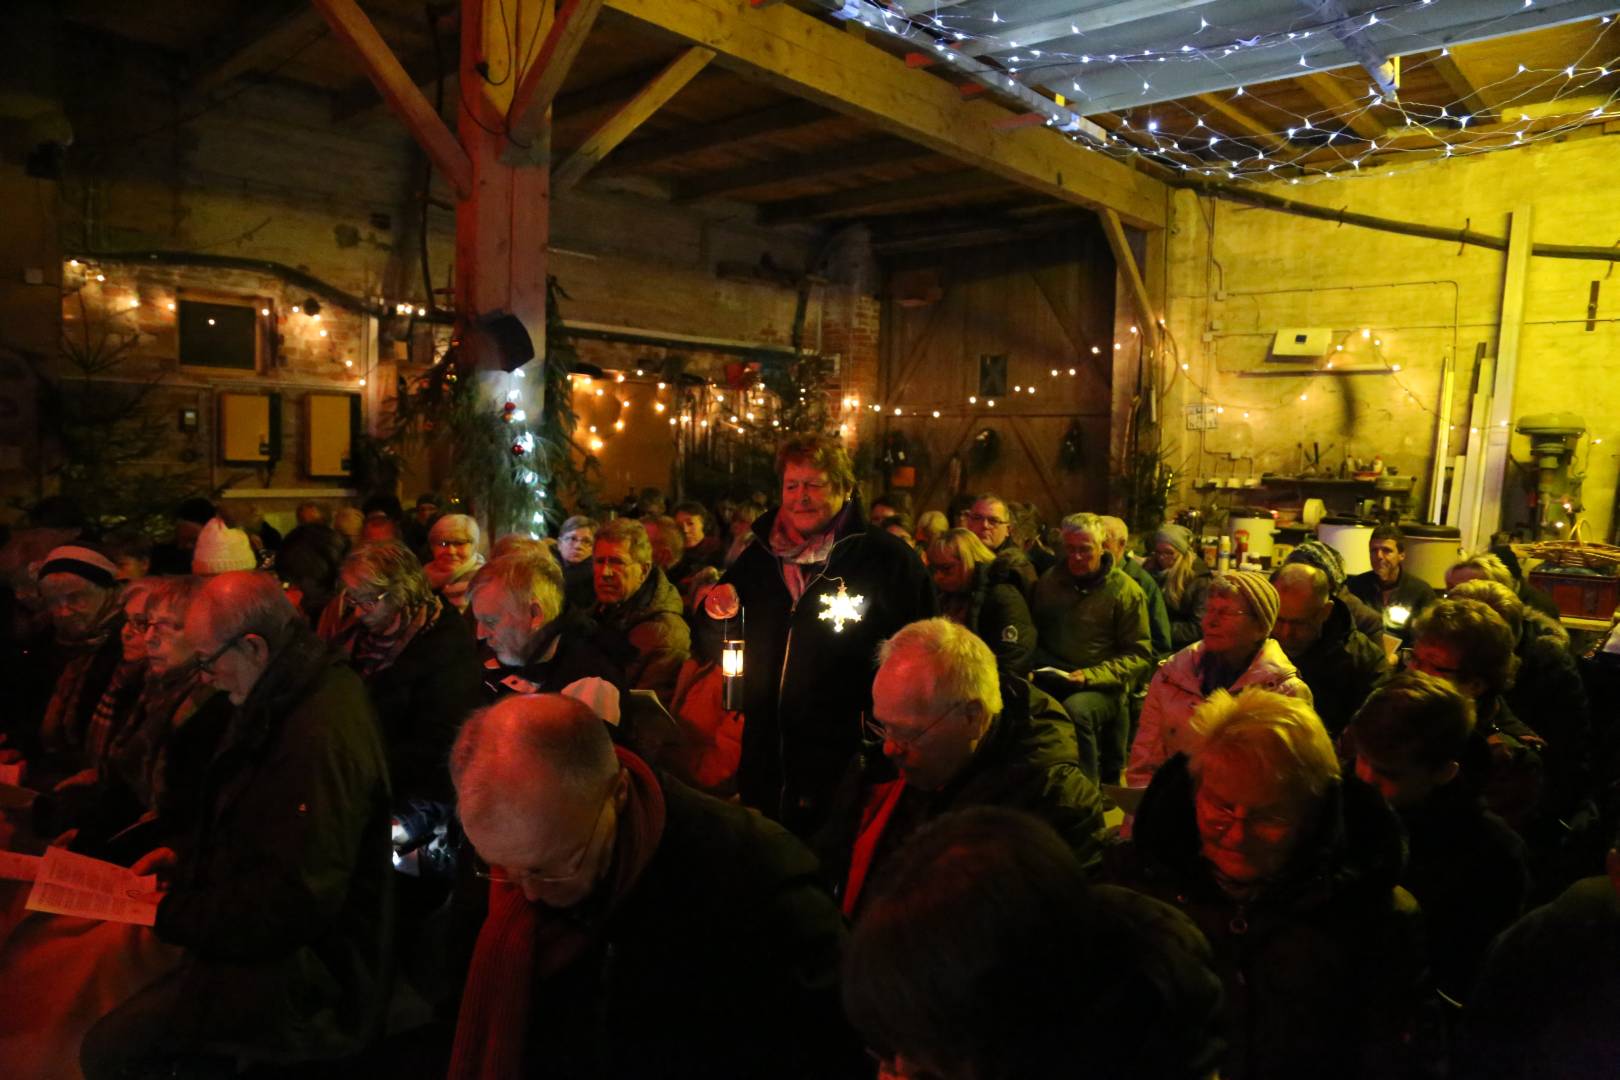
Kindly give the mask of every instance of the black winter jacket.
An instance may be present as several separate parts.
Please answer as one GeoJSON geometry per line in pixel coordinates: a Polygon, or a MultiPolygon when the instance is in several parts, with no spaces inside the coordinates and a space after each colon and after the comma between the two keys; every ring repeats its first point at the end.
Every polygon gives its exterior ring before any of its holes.
{"type": "Polygon", "coordinates": [[[383,745],[364,685],[301,623],[231,719],[203,779],[197,830],[182,853],[175,881],[159,905],[154,932],[165,942],[184,947],[188,956],[171,1033],[185,1043],[233,1046],[244,1057],[289,1060],[343,1056],[361,1048],[379,1031],[389,993],[392,935],[389,789],[383,745]]]}
{"type": "Polygon", "coordinates": [[[1235,1080],[1318,1078],[1384,1078],[1400,1076],[1424,970],[1417,904],[1397,885],[1404,866],[1400,826],[1378,792],[1350,776],[1324,798],[1317,820],[1299,840],[1295,860],[1269,888],[1251,901],[1238,901],[1221,889],[1201,856],[1192,780],[1185,755],[1177,755],[1158,770],[1137,813],[1132,843],[1110,853],[1110,874],[1115,880],[1183,909],[1208,937],[1225,988],[1228,1056],[1221,1075],[1235,1080]]]}
{"type": "Polygon", "coordinates": [[[481,667],[473,632],[453,606],[446,604],[437,620],[413,639],[389,667],[374,673],[367,683],[384,737],[392,789],[398,802],[419,798],[448,802],[453,799],[448,772],[449,751],[461,723],[468,713],[482,705],[481,667]]]}
{"type": "Polygon", "coordinates": [[[1025,594],[1011,582],[993,582],[991,564],[982,564],[975,569],[969,591],[958,597],[941,597],[941,612],[959,622],[979,637],[994,653],[1001,670],[1020,676],[1028,675],[1037,644],[1037,633],[1025,594]]]}
{"type": "Polygon", "coordinates": [[[1398,811],[1409,841],[1408,865],[1402,883],[1422,907],[1436,986],[1456,1001],[1466,1001],[1481,962],[1492,939],[1518,917],[1528,896],[1530,881],[1525,844],[1499,817],[1486,809],[1482,798],[1460,781],[1439,786],[1421,805],[1398,811]]]}
{"type": "Polygon", "coordinates": [[[595,643],[597,631],[595,623],[585,611],[569,607],[543,629],[532,647],[533,657],[527,664],[515,668],[502,665],[488,648],[481,649],[484,700],[488,703],[518,693],[558,693],[573,682],[590,677],[601,678],[623,691],[627,688],[622,665],[607,656],[595,643]]]}
{"type": "Polygon", "coordinates": [[[1333,599],[1332,608],[1319,639],[1302,656],[1290,657],[1311,693],[1316,711],[1331,736],[1337,738],[1370,693],[1375,683],[1389,672],[1385,651],[1354,626],[1348,607],[1333,599]]]}
{"type": "MultiPolygon", "coordinates": [[[[1099,788],[1080,770],[1074,725],[1059,702],[1022,679],[1002,673],[1003,710],[963,770],[940,791],[930,792],[908,787],[900,797],[874,853],[866,882],[875,881],[880,865],[918,828],[947,813],[973,806],[993,806],[1026,811],[1049,823],[1068,844],[1083,867],[1094,871],[1101,862],[1104,826],[1099,788]]],[[[839,789],[828,823],[817,839],[818,852],[835,891],[842,895],[867,798],[875,785],[897,779],[897,773],[877,745],[869,744],[851,767],[839,789]]]]}
{"type": "MultiPolygon", "coordinates": [[[[858,1042],[841,1017],[836,972],[845,934],[842,918],[819,880],[813,855],[778,825],[737,806],[703,795],[661,773],[666,815],[664,831],[652,859],[625,900],[596,931],[596,941],[563,970],[535,985],[528,1042],[532,1074],[587,1080],[614,1078],[737,1080],[770,1077],[827,1079],[868,1075],[858,1042]]],[[[454,903],[456,967],[464,971],[487,906],[487,885],[474,877],[454,903]]]]}
{"type": "Polygon", "coordinates": [[[836,539],[825,567],[805,567],[809,580],[799,603],[793,603],[778,558],[770,551],[769,538],[779,509],[763,514],[754,524],[754,538],[721,581],[737,588],[746,621],[743,746],[737,775],[741,801],[777,819],[801,836],[809,836],[824,818],[828,798],[860,745],[863,713],[869,712],[878,644],[909,623],[936,614],[935,592],[925,568],[905,542],[885,532],[868,532],[859,503],[852,497],[835,526],[836,539]],[[841,586],[862,600],[860,621],[846,622],[841,631],[822,615],[841,586]]]}

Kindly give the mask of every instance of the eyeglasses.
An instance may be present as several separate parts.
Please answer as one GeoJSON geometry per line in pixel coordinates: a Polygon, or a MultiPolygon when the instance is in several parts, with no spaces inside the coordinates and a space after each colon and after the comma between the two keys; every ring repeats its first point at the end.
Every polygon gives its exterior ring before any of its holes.
{"type": "Polygon", "coordinates": [[[1435,665],[1426,664],[1419,660],[1414,647],[1406,646],[1397,650],[1397,658],[1402,668],[1433,676],[1453,682],[1461,673],[1460,669],[1439,667],[1435,665]]]}
{"type": "Polygon", "coordinates": [[[921,730],[913,734],[901,735],[874,717],[869,716],[863,717],[863,727],[871,737],[881,742],[890,742],[902,748],[909,749],[919,744],[925,737],[953,714],[961,710],[962,706],[955,706],[947,710],[921,730]]]}
{"type": "Polygon", "coordinates": [[[143,615],[136,615],[126,617],[126,625],[137,634],[145,634],[151,622],[143,615]]]}
{"type": "Polygon", "coordinates": [[[977,524],[999,527],[1009,524],[1008,520],[993,516],[984,515],[973,511],[967,511],[962,517],[977,524]]]}
{"type": "Polygon", "coordinates": [[[474,542],[470,539],[460,539],[444,538],[433,541],[433,546],[437,548],[442,549],[453,547],[472,547],[474,542]]]}
{"type": "Polygon", "coordinates": [[[356,591],[344,591],[351,605],[358,609],[369,609],[375,607],[386,599],[386,594],[382,593],[367,594],[356,591]]]}
{"type": "Polygon", "coordinates": [[[248,634],[244,633],[233,636],[228,640],[217,650],[206,657],[199,655],[196,662],[198,670],[207,674],[213,674],[215,666],[227,652],[234,648],[245,640],[248,634]]]}
{"type": "Polygon", "coordinates": [[[584,868],[591,852],[597,848],[599,839],[603,834],[603,824],[608,820],[607,809],[613,800],[611,793],[599,810],[593,830],[586,844],[570,862],[568,869],[560,874],[548,874],[533,870],[522,870],[514,874],[504,867],[490,867],[474,852],[475,876],[493,883],[505,883],[518,888],[525,884],[560,884],[576,880],[584,868]]]}
{"type": "MultiPolygon", "coordinates": [[[[1240,807],[1217,801],[1211,796],[1201,794],[1197,797],[1196,804],[1199,815],[1217,830],[1224,832],[1240,819],[1239,811],[1240,807]]],[[[1240,816],[1246,829],[1276,833],[1288,831],[1295,823],[1293,818],[1280,814],[1266,814],[1247,812],[1240,816]]]]}

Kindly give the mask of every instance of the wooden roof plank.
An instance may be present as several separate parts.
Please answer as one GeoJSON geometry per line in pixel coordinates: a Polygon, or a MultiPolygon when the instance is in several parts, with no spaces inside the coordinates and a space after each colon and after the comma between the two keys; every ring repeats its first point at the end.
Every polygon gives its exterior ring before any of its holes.
{"type": "Polygon", "coordinates": [[[1297,77],[1297,82],[1321,105],[1343,119],[1357,135],[1370,140],[1382,139],[1387,132],[1387,125],[1375,116],[1357,99],[1344,89],[1337,77],[1329,73],[1314,73],[1297,77]]]}
{"type": "Polygon", "coordinates": [[[796,101],[747,113],[698,128],[687,128],[639,141],[623,147],[601,169],[601,175],[622,175],[661,165],[686,157],[751,141],[769,135],[805,127],[828,120],[831,114],[811,102],[796,101]]]}
{"type": "Polygon", "coordinates": [[[1004,191],[1014,183],[1004,178],[974,170],[941,175],[931,174],[882,185],[873,185],[779,203],[765,208],[761,218],[766,224],[851,217],[931,200],[977,195],[992,191],[1004,191]]]}
{"type": "Polygon", "coordinates": [[[684,202],[704,198],[718,198],[780,184],[817,180],[874,167],[910,161],[933,156],[930,151],[905,142],[896,140],[872,143],[744,166],[694,178],[677,183],[674,194],[676,201],[684,202]]]}
{"type": "Polygon", "coordinates": [[[651,29],[717,51],[721,63],[776,88],[811,101],[1038,192],[1093,209],[1113,208],[1136,227],[1161,228],[1166,220],[1163,184],[1043,126],[998,133],[992,125],[1009,111],[985,101],[962,101],[955,85],[920,70],[908,68],[903,60],[785,5],[755,11],[726,0],[606,0],[613,10],[651,29]]]}
{"type": "Polygon", "coordinates": [[[554,190],[565,190],[575,184],[703,70],[716,56],[712,50],[694,46],[688,48],[673,60],[637,94],[618,109],[594,131],[578,149],[553,171],[554,190]]]}

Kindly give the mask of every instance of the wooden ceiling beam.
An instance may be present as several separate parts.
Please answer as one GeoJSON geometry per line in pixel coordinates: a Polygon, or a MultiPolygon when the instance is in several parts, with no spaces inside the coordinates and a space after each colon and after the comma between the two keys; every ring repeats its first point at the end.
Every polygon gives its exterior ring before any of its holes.
{"type": "MultiPolygon", "coordinates": [[[[342,124],[365,115],[385,103],[369,79],[360,79],[333,94],[331,112],[333,123],[342,124]]],[[[412,83],[426,95],[436,82],[438,72],[432,51],[403,59],[402,65],[412,83]]],[[[454,45],[448,42],[445,46],[445,80],[447,101],[453,103],[458,73],[455,65],[454,45]]]]}
{"type": "Polygon", "coordinates": [[[510,136],[519,143],[532,142],[533,136],[545,123],[553,103],[602,10],[604,0],[559,0],[555,16],[537,54],[528,63],[514,91],[508,112],[510,136]]]}
{"type": "Polygon", "coordinates": [[[762,137],[803,128],[831,119],[831,114],[813,103],[795,100],[699,127],[683,129],[667,134],[650,137],[625,146],[601,167],[600,175],[609,176],[623,175],[658,166],[696,154],[746,143],[762,137]]]}
{"type": "Polygon", "coordinates": [[[771,87],[807,99],[880,130],[917,143],[975,169],[984,170],[1039,193],[1093,209],[1113,208],[1136,227],[1161,228],[1166,220],[1165,187],[1159,182],[1043,126],[996,132],[994,125],[1010,111],[984,100],[963,101],[955,85],[919,69],[908,68],[904,60],[785,5],[755,11],[729,0],[606,0],[613,10],[648,29],[717,51],[721,63],[771,87]]]}
{"type": "Polygon", "coordinates": [[[1500,103],[1481,88],[1488,85],[1488,80],[1481,75],[1459,48],[1435,56],[1430,60],[1434,69],[1457,99],[1463,109],[1471,115],[1471,123],[1494,124],[1500,121],[1500,103]]]}
{"type": "Polygon", "coordinates": [[[303,0],[279,0],[256,5],[246,19],[224,40],[191,58],[192,76],[187,90],[193,95],[204,96],[233,80],[272,61],[278,61],[288,56],[300,41],[318,36],[324,27],[321,13],[303,0]]]}
{"type": "Polygon", "coordinates": [[[1214,94],[1198,94],[1195,100],[1231,123],[1245,136],[1257,139],[1267,151],[1286,153],[1294,148],[1285,136],[1279,135],[1233,101],[1214,94]]]}
{"type": "Polygon", "coordinates": [[[831,147],[815,153],[748,165],[681,181],[675,185],[674,198],[679,203],[705,198],[723,198],[742,192],[786,184],[823,179],[869,168],[935,157],[930,151],[902,141],[894,140],[850,146],[831,147]]]}
{"type": "Polygon", "coordinates": [[[554,169],[552,178],[554,190],[565,190],[577,183],[643,123],[702,71],[716,56],[712,50],[694,46],[686,49],[672,61],[637,94],[614,112],[560,165],[554,169]]]}
{"type": "Polygon", "coordinates": [[[1387,125],[1371,113],[1364,103],[1344,89],[1339,78],[1331,73],[1314,73],[1297,77],[1295,81],[1317,102],[1347,123],[1358,136],[1370,140],[1381,140],[1388,131],[1387,125]]]}
{"type": "Polygon", "coordinates": [[[767,224],[859,217],[863,215],[945,198],[974,196],[993,191],[1005,191],[1016,184],[1005,178],[977,170],[945,174],[932,174],[884,184],[872,185],[768,205],[762,210],[761,221],[767,224]]]}
{"type": "Polygon", "coordinates": [[[433,162],[445,174],[460,198],[469,198],[473,190],[472,164],[468,154],[407,73],[355,0],[313,0],[314,6],[326,20],[336,38],[341,42],[433,162]]]}

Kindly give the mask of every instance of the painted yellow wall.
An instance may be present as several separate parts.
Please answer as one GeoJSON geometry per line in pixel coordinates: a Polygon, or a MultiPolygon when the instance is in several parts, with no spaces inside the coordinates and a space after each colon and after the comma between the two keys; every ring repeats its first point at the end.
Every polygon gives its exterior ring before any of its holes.
{"type": "MultiPolygon", "coordinates": [[[[1241,497],[1190,490],[1200,476],[1296,471],[1300,444],[1321,446],[1323,463],[1337,468],[1346,451],[1364,459],[1380,453],[1387,464],[1419,476],[1417,498],[1426,504],[1444,356],[1454,349],[1460,374],[1453,416],[1452,454],[1467,431],[1467,376],[1479,341],[1495,356],[1505,257],[1502,252],[1357,228],[1180,193],[1175,197],[1168,264],[1168,319],[1179,355],[1166,364],[1167,441],[1183,472],[1185,502],[1222,506],[1241,497]],[[1267,362],[1270,341],[1278,328],[1331,326],[1347,351],[1334,354],[1334,373],[1318,365],[1267,362]],[[1223,407],[1216,431],[1187,432],[1183,406],[1205,400],[1223,407]],[[1380,374],[1343,374],[1370,367],[1380,374]]],[[[1532,205],[1537,242],[1602,246],[1620,242],[1620,139],[1593,136],[1464,159],[1391,166],[1331,182],[1270,185],[1280,196],[1390,218],[1506,236],[1510,211],[1532,205]]],[[[1535,258],[1529,274],[1514,416],[1551,411],[1576,411],[1601,443],[1592,447],[1585,489],[1589,539],[1608,539],[1620,460],[1620,285],[1604,262],[1535,258]],[[1585,328],[1592,282],[1602,283],[1595,328],[1585,328]]],[[[1509,471],[1504,521],[1522,516],[1518,472],[1509,471]]],[[[1516,434],[1511,447],[1515,459],[1528,459],[1527,442],[1516,434]]]]}

